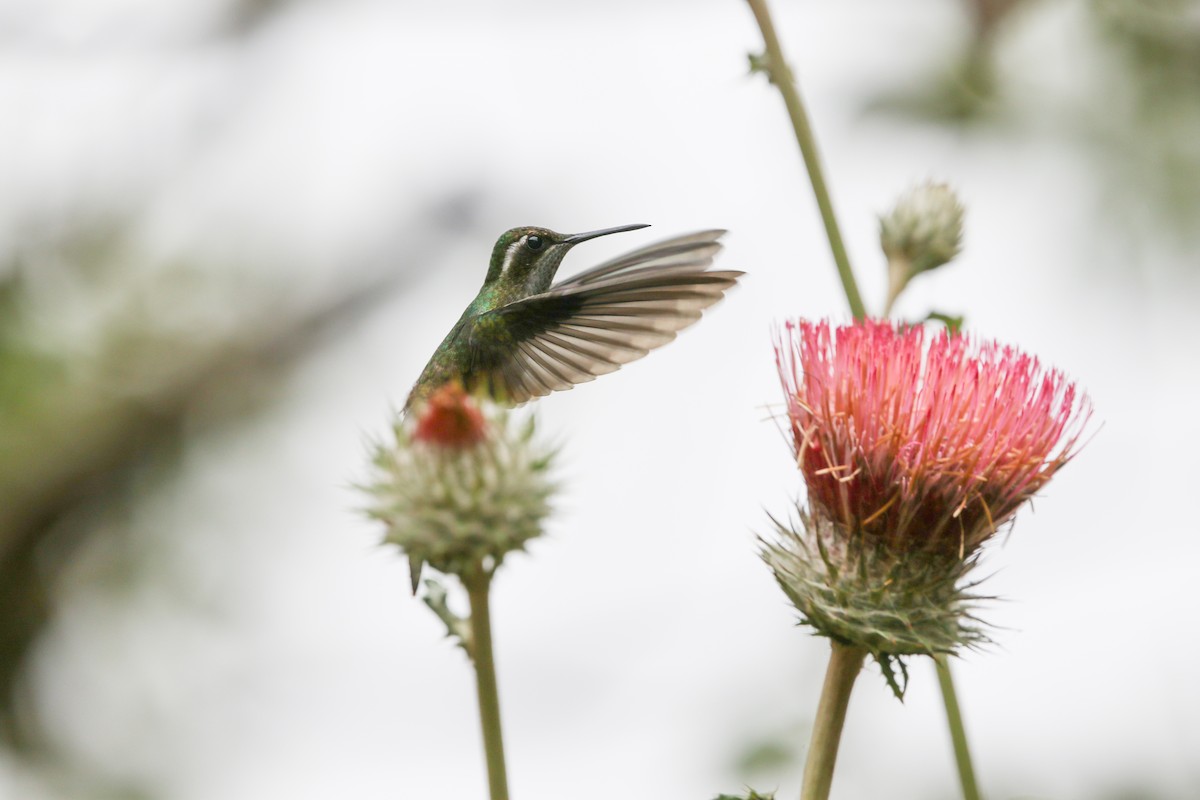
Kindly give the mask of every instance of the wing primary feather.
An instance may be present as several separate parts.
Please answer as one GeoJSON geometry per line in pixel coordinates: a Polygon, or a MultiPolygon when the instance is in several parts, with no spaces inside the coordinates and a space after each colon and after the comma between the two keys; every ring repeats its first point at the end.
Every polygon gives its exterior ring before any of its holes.
{"type": "Polygon", "coordinates": [[[522,374],[516,367],[515,363],[510,361],[504,364],[498,369],[499,375],[504,384],[506,395],[509,401],[518,404],[525,402],[530,398],[531,394],[525,385],[522,374]]]}
{"type": "MultiPolygon", "coordinates": [[[[735,283],[737,275],[731,276],[726,272],[663,269],[655,268],[633,273],[624,273],[612,276],[585,287],[568,287],[558,293],[563,296],[598,293],[619,289],[666,287],[684,288],[705,286],[726,287],[735,283]]],[[[546,294],[553,294],[560,287],[552,287],[546,294]]]]}
{"type": "Polygon", "coordinates": [[[635,352],[644,355],[650,351],[646,348],[636,343],[636,337],[625,335],[613,335],[592,329],[580,329],[572,323],[568,322],[555,328],[555,331],[569,337],[599,344],[607,347],[635,352]]]}
{"type": "Polygon", "coordinates": [[[532,363],[538,365],[545,373],[558,382],[560,389],[569,387],[575,383],[562,374],[538,352],[538,350],[527,343],[522,343],[519,348],[524,356],[532,363]]]}
{"type": "Polygon", "coordinates": [[[558,342],[551,336],[544,336],[539,338],[544,351],[551,357],[561,362],[584,375],[594,376],[603,373],[598,373],[595,368],[595,362],[591,365],[585,364],[577,360],[576,355],[582,355],[587,358],[586,354],[577,353],[573,348],[566,347],[558,342]]]}
{"type": "Polygon", "coordinates": [[[530,357],[554,382],[555,390],[567,389],[588,378],[587,374],[574,371],[568,369],[564,370],[565,365],[555,363],[553,359],[545,355],[542,351],[535,347],[530,347],[528,351],[530,357]]]}
{"type": "Polygon", "coordinates": [[[568,322],[561,324],[591,330],[599,330],[636,335],[641,334],[653,334],[666,331],[659,326],[657,318],[651,317],[634,317],[629,320],[610,319],[600,315],[591,314],[590,310],[585,314],[581,314],[571,318],[568,322]]]}
{"type": "Polygon", "coordinates": [[[638,350],[648,350],[637,342],[644,340],[652,340],[663,335],[665,331],[658,330],[629,332],[625,331],[610,331],[603,328],[596,328],[578,324],[586,320],[571,320],[555,328],[557,331],[569,336],[586,339],[614,346],[638,350]]]}
{"type": "MultiPolygon", "coordinates": [[[[617,303],[649,303],[663,301],[686,301],[719,298],[721,294],[719,290],[715,292],[708,292],[687,288],[660,288],[656,289],[637,288],[617,293],[612,293],[597,299],[610,304],[617,303]]],[[[590,308],[586,304],[583,309],[590,308]]]]}
{"type": "Polygon", "coordinates": [[[559,347],[576,354],[595,361],[607,362],[611,364],[618,364],[610,359],[608,353],[593,346],[591,342],[580,339],[574,339],[562,336],[551,330],[541,335],[543,339],[555,344],[559,347]]]}
{"type": "MultiPolygon", "coordinates": [[[[645,318],[651,315],[660,318],[664,316],[681,315],[691,316],[691,312],[683,310],[677,303],[663,304],[656,306],[644,304],[639,305],[631,303],[625,304],[604,305],[587,308],[589,312],[601,316],[607,316],[645,318]]],[[[700,308],[713,304],[709,302],[700,308]]]]}
{"type": "Polygon", "coordinates": [[[705,250],[707,258],[703,259],[702,263],[709,263],[722,246],[717,240],[727,231],[714,229],[694,233],[658,242],[625,254],[596,266],[562,282],[561,286],[572,285],[584,285],[610,274],[649,263],[660,258],[666,259],[674,255],[705,250]]]}

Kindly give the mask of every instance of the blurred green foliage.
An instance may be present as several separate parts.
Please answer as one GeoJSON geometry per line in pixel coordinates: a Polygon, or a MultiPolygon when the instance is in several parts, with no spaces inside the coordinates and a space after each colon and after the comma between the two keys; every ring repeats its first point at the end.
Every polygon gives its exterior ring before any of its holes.
{"type": "MultiPolygon", "coordinates": [[[[77,773],[77,767],[61,759],[44,731],[28,685],[30,654],[53,617],[59,580],[92,539],[122,536],[131,508],[176,472],[181,451],[193,438],[243,422],[271,406],[286,370],[344,321],[361,317],[368,306],[387,296],[404,272],[347,277],[337,295],[311,299],[290,295],[273,281],[211,266],[147,263],[117,227],[84,230],[42,239],[30,236],[0,270],[0,529],[0,741],[66,796],[136,798],[140,790],[77,773]]],[[[119,547],[121,564],[108,564],[101,578],[121,584],[135,581],[139,556],[119,547]]]]}
{"type": "Polygon", "coordinates": [[[1089,67],[1063,95],[1029,96],[1043,86],[1023,60],[1001,58],[1007,45],[1035,26],[1062,25],[1050,12],[1061,12],[1061,5],[1030,0],[961,0],[966,22],[956,52],[944,54],[925,76],[904,86],[885,88],[868,104],[867,111],[953,128],[1004,128],[1052,138],[1088,157],[1102,188],[1100,211],[1114,218],[1113,230],[1140,239],[1166,234],[1189,247],[1200,234],[1200,87],[1200,0],[1095,0],[1072,10],[1082,16],[1082,50],[1071,59],[1089,67]]]}

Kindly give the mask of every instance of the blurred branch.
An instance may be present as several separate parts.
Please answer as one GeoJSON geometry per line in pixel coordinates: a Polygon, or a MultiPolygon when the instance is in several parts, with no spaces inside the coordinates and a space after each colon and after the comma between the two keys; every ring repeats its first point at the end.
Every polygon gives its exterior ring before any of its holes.
{"type": "MultiPolygon", "coordinates": [[[[207,428],[238,423],[267,404],[285,371],[346,324],[363,317],[373,305],[390,296],[403,279],[420,274],[390,266],[429,260],[416,250],[428,237],[419,235],[417,243],[406,242],[407,258],[391,254],[387,266],[330,300],[280,312],[279,291],[266,291],[233,332],[217,340],[189,339],[150,328],[125,335],[100,361],[100,380],[88,379],[71,359],[36,352],[5,328],[20,328],[19,269],[0,289],[0,356],[0,740],[28,754],[45,744],[34,714],[22,700],[22,674],[30,649],[52,616],[55,582],[83,540],[91,534],[98,510],[135,499],[133,490],[147,470],[169,464],[188,438],[207,428]],[[132,388],[113,378],[108,362],[135,375],[132,388]]],[[[470,223],[459,216],[446,219],[437,206],[433,221],[419,224],[435,239],[470,223]]],[[[248,292],[239,286],[235,296],[244,299],[248,292]]]]}
{"type": "Polygon", "coordinates": [[[1096,146],[1094,157],[1108,181],[1107,199],[1122,228],[1138,228],[1139,239],[1165,232],[1175,235],[1188,249],[1194,246],[1200,228],[1194,223],[1200,211],[1200,3],[1195,0],[1093,0],[1090,6],[1099,44],[1111,54],[1111,68],[1097,81],[1104,95],[1083,110],[1077,127],[1096,146]]]}
{"type": "Polygon", "coordinates": [[[227,8],[224,33],[241,34],[251,33],[274,18],[282,11],[297,2],[297,0],[236,0],[227,8]]]}
{"type": "Polygon", "coordinates": [[[1060,16],[1045,12],[1054,5],[1020,0],[960,0],[967,22],[955,53],[940,57],[947,64],[907,85],[886,89],[867,104],[866,111],[958,128],[1001,125],[1064,137],[1068,146],[1090,153],[1093,172],[1104,180],[1103,200],[1114,222],[1110,228],[1129,237],[1138,246],[1168,234],[1186,248],[1193,248],[1200,230],[1196,223],[1200,202],[1200,0],[1091,0],[1079,8],[1088,23],[1078,38],[1040,37],[1051,46],[1070,48],[1072,60],[1089,65],[1089,77],[1064,89],[1028,73],[1041,59],[1000,59],[1009,41],[1039,41],[1039,37],[1022,34],[1022,29],[1062,25],[1060,16]]]}
{"type": "Polygon", "coordinates": [[[1029,4],[1027,0],[962,0],[961,5],[968,19],[968,28],[955,54],[920,84],[886,91],[868,106],[871,110],[958,126],[990,121],[998,110],[1001,92],[996,67],[997,48],[1006,29],[1011,27],[1013,18],[1019,16],[1016,12],[1029,4]]]}

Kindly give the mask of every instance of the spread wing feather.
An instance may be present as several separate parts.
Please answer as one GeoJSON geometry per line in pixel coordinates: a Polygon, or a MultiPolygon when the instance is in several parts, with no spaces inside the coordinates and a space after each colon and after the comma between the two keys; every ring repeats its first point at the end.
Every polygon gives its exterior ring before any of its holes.
{"type": "Polygon", "coordinates": [[[671,238],[621,255],[559,283],[554,289],[586,284],[617,273],[639,268],[652,269],[662,267],[680,266],[692,268],[711,265],[713,259],[722,247],[719,239],[728,231],[713,229],[671,238]]]}
{"type": "Polygon", "coordinates": [[[710,230],[671,239],[621,256],[559,283],[548,290],[478,316],[471,335],[475,362],[466,379],[472,387],[485,386],[492,395],[515,404],[567,388],[613,371],[674,339],[678,332],[698,320],[703,310],[719,301],[743,273],[736,271],[711,271],[712,260],[722,247],[718,240],[724,231],[710,230]],[[508,341],[500,348],[483,336],[475,347],[474,330],[503,330],[508,341]]]}

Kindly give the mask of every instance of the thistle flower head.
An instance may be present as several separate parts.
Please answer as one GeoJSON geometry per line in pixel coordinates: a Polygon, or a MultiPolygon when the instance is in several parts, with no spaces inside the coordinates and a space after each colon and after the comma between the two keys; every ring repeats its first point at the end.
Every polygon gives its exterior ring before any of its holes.
{"type": "Polygon", "coordinates": [[[1086,415],[1086,400],[1060,371],[1044,369],[1037,359],[1005,345],[975,342],[967,336],[938,332],[926,346],[926,329],[918,326],[896,328],[885,322],[867,322],[838,328],[804,321],[787,325],[776,351],[794,449],[813,504],[845,528],[905,548],[970,553],[997,530],[1072,457],[1086,415]]]}
{"type": "Polygon", "coordinates": [[[945,652],[980,639],[979,632],[963,623],[971,599],[959,582],[973,564],[976,550],[1073,457],[1088,413],[1088,401],[1062,373],[1013,348],[943,331],[929,338],[924,327],[893,327],[890,323],[868,321],[840,327],[803,321],[786,325],[776,345],[777,364],[787,400],[788,431],[808,492],[808,510],[801,510],[802,531],[783,530],[783,539],[763,552],[784,588],[810,623],[828,635],[868,647],[873,653],[945,652]]]}
{"type": "Polygon", "coordinates": [[[541,533],[554,487],[548,476],[553,452],[535,442],[533,416],[523,425],[515,424],[507,411],[485,401],[480,404],[455,383],[440,389],[409,416],[398,416],[392,425],[393,441],[374,446],[372,483],[364,487],[372,499],[366,513],[386,524],[385,541],[401,546],[418,572],[423,562],[440,571],[461,576],[494,570],[505,556],[541,533]]]}

